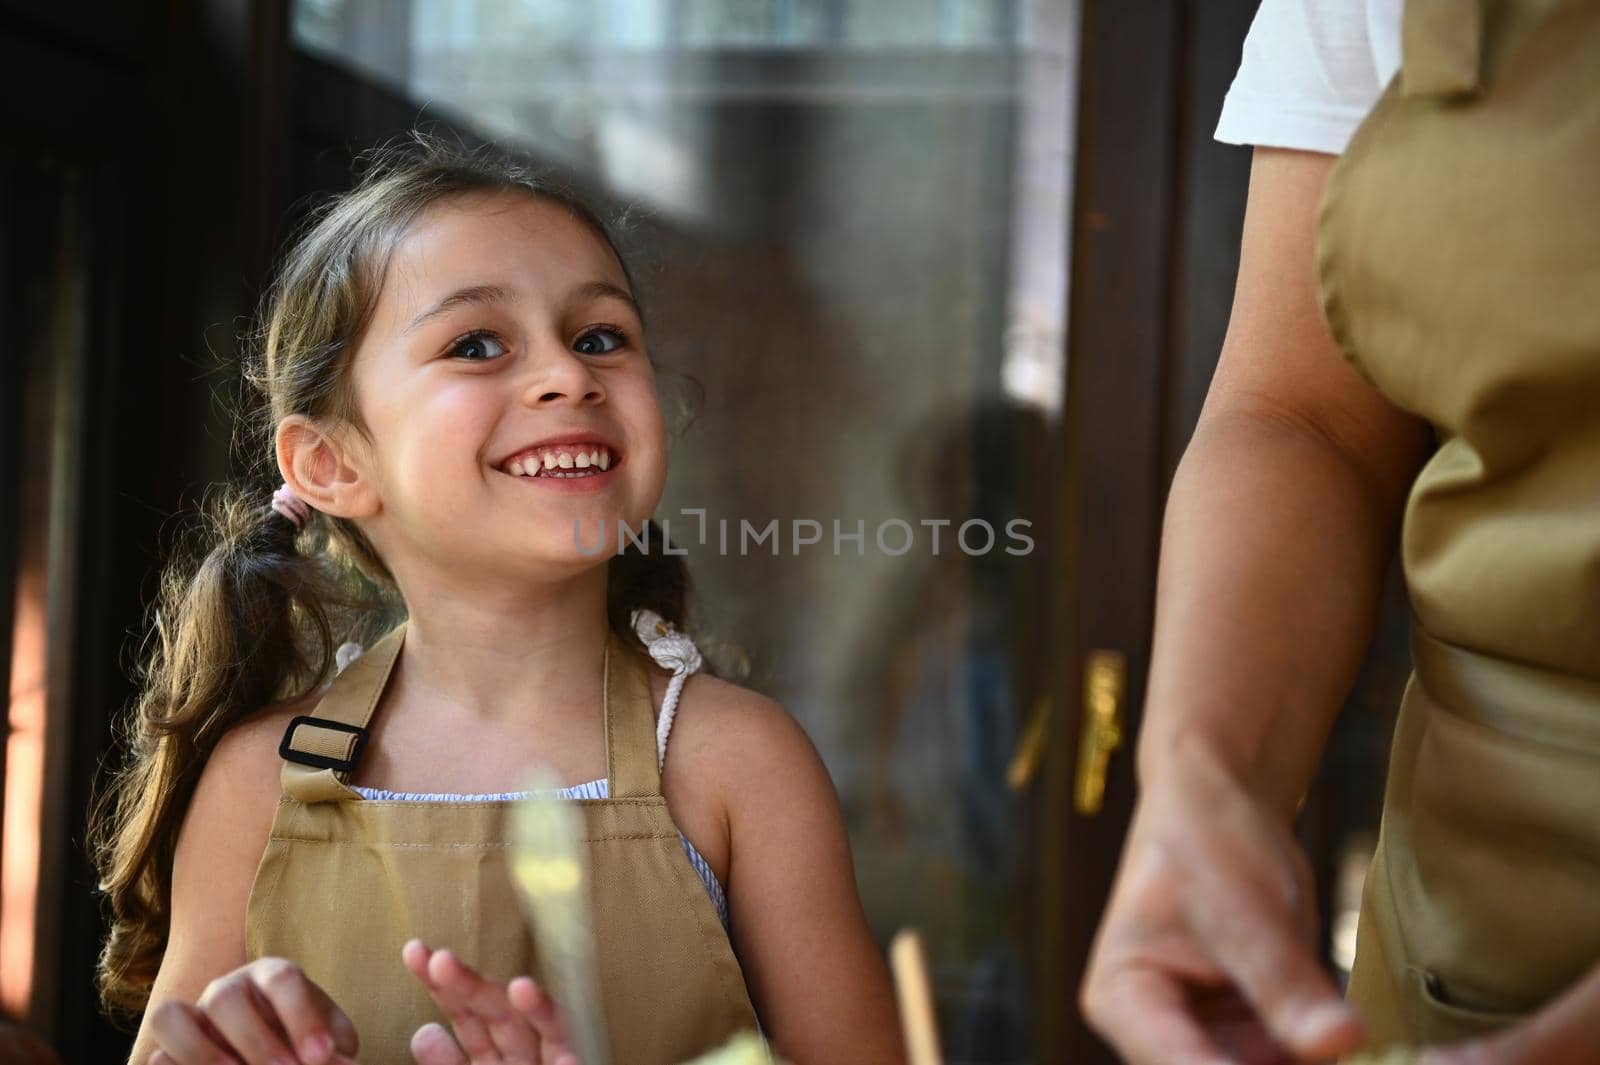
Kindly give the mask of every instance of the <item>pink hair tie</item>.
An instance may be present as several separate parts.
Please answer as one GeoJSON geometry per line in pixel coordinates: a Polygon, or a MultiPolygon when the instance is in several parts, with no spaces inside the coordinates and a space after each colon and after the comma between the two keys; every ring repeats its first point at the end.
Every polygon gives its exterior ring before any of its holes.
{"type": "Polygon", "coordinates": [[[286,482],[273,493],[271,504],[273,510],[293,524],[297,530],[303,529],[310,516],[312,508],[295,494],[286,482]]]}

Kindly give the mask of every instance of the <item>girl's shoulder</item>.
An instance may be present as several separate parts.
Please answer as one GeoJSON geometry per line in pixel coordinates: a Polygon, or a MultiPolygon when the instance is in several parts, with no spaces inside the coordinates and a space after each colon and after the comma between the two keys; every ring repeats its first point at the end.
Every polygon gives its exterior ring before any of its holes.
{"type": "Polygon", "coordinates": [[[702,668],[704,660],[693,639],[647,610],[633,614],[634,630],[646,649],[652,700],[658,719],[671,708],[673,717],[662,726],[670,731],[671,748],[683,753],[678,744],[693,745],[699,753],[736,751],[740,746],[804,734],[783,707],[775,701],[755,691],[707,673],[702,668]],[[675,705],[669,702],[674,681],[683,684],[675,705]]]}
{"type": "Polygon", "coordinates": [[[234,830],[245,828],[248,835],[263,835],[268,831],[282,792],[280,742],[291,721],[298,715],[310,713],[322,696],[320,689],[298,700],[269,705],[229,727],[205,761],[187,819],[203,823],[215,820],[230,821],[234,830]]]}
{"type": "MultiPolygon", "coordinates": [[[[685,681],[665,758],[664,785],[670,785],[673,777],[691,774],[723,790],[733,787],[743,792],[747,786],[783,787],[814,779],[822,769],[820,758],[802,726],[780,703],[758,692],[716,677],[697,672],[685,681]]],[[[669,674],[652,669],[652,694],[659,709],[669,674]]]]}
{"type": "MultiPolygon", "coordinates": [[[[698,738],[708,741],[729,733],[725,738],[735,744],[762,738],[773,738],[770,734],[799,729],[797,723],[780,703],[754,690],[707,673],[697,672],[686,677],[671,734],[673,748],[685,737],[706,733],[698,738]]],[[[659,715],[672,673],[653,664],[650,669],[652,701],[659,715]]]]}
{"type": "Polygon", "coordinates": [[[275,787],[282,761],[278,752],[281,741],[291,722],[295,717],[311,713],[325,693],[325,689],[319,689],[299,699],[266,706],[231,726],[218,742],[207,762],[207,773],[214,767],[248,777],[270,777],[275,787]]]}
{"type": "MultiPolygon", "coordinates": [[[[787,843],[796,843],[800,832],[785,823],[783,810],[796,807],[812,810],[834,808],[838,802],[824,765],[800,724],[777,701],[727,680],[696,673],[685,681],[665,753],[661,787],[680,829],[692,841],[725,886],[730,885],[735,851],[748,854],[763,835],[774,832],[787,843]]],[[[660,708],[668,675],[651,672],[655,706],[660,708]]]]}

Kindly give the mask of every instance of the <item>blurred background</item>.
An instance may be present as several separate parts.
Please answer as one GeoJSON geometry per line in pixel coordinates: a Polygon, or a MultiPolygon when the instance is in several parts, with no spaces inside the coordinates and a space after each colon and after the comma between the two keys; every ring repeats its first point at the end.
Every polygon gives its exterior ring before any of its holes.
{"type": "MultiPolygon", "coordinates": [[[[822,751],[845,803],[867,912],[881,941],[908,924],[926,933],[949,1063],[1109,1062],[1075,1012],[1077,983],[1127,825],[1162,501],[1215,365],[1231,297],[1250,154],[1210,140],[1256,2],[1225,0],[138,0],[87,6],[0,0],[0,330],[0,677],[6,681],[0,829],[0,1003],[18,1040],[27,1028],[69,1063],[122,1061],[130,1038],[100,1017],[91,979],[103,925],[83,844],[86,808],[107,763],[159,567],[187,508],[230,468],[235,351],[282,239],[316,196],[348,186],[355,153],[416,126],[524,153],[626,225],[625,236],[670,394],[697,412],[675,444],[664,516],[703,507],[709,523],[820,521],[825,544],[798,554],[722,554],[687,537],[703,640],[800,719],[822,751]],[[1028,520],[1032,552],[967,554],[952,543],[956,526],[1028,520]],[[873,529],[888,520],[949,519],[938,553],[923,529],[904,555],[875,549],[873,529]],[[831,551],[832,521],[868,536],[831,551]]],[[[1375,827],[1392,710],[1407,668],[1403,606],[1395,589],[1368,667],[1337,732],[1300,826],[1319,874],[1329,961],[1348,967],[1356,896],[1375,827]]]]}

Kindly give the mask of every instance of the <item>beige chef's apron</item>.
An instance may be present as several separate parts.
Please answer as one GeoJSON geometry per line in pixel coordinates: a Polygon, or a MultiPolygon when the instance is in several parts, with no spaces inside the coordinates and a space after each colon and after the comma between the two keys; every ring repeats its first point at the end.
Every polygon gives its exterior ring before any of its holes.
{"type": "MultiPolygon", "coordinates": [[[[403,641],[403,625],[343,670],[311,716],[290,727],[284,747],[289,757],[282,770],[284,792],[247,909],[248,956],[284,956],[297,962],[355,1020],[365,1065],[410,1063],[409,1042],[416,1029],[443,1016],[401,961],[401,946],[413,937],[450,949],[494,981],[538,972],[536,945],[522,917],[509,873],[504,824],[511,802],[367,801],[346,784],[403,641]]],[[[756,1028],[756,1020],[737,961],[710,898],[687,858],[660,789],[653,707],[644,658],[612,636],[605,657],[605,725],[610,799],[576,801],[584,816],[602,1000],[612,1054],[618,1065],[674,1065],[719,1046],[738,1031],[756,1028]]]]}
{"type": "Polygon", "coordinates": [[[1414,484],[1405,515],[1401,555],[1414,613],[1414,674],[1403,702],[1393,749],[1379,851],[1367,881],[1351,992],[1381,1042],[1446,1042],[1495,1028],[1551,999],[1600,961],[1600,3],[1595,0],[1411,0],[1405,10],[1403,71],[1359,130],[1330,178],[1321,218],[1319,265],[1329,323],[1349,360],[1397,405],[1430,421],[1441,444],[1414,484]]]}

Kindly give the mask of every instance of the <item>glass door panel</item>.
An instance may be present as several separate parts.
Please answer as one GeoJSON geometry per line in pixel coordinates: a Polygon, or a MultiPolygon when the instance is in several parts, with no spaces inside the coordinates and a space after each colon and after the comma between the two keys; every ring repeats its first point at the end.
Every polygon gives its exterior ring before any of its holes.
{"type": "Polygon", "coordinates": [[[293,27],[303,50],[402,92],[430,114],[517,147],[630,219],[625,235],[668,400],[682,425],[661,517],[688,556],[697,587],[698,637],[724,669],[783,702],[814,738],[842,796],[869,918],[883,941],[902,926],[922,929],[933,961],[947,1061],[1003,1063],[1034,1061],[1034,1002],[1064,1009],[1050,988],[1034,987],[1033,881],[1040,847],[1026,736],[1052,658],[1040,635],[1061,605],[1055,546],[1067,267],[1075,7],[1046,0],[797,0],[759,4],[729,0],[298,0],[293,27]]]}

